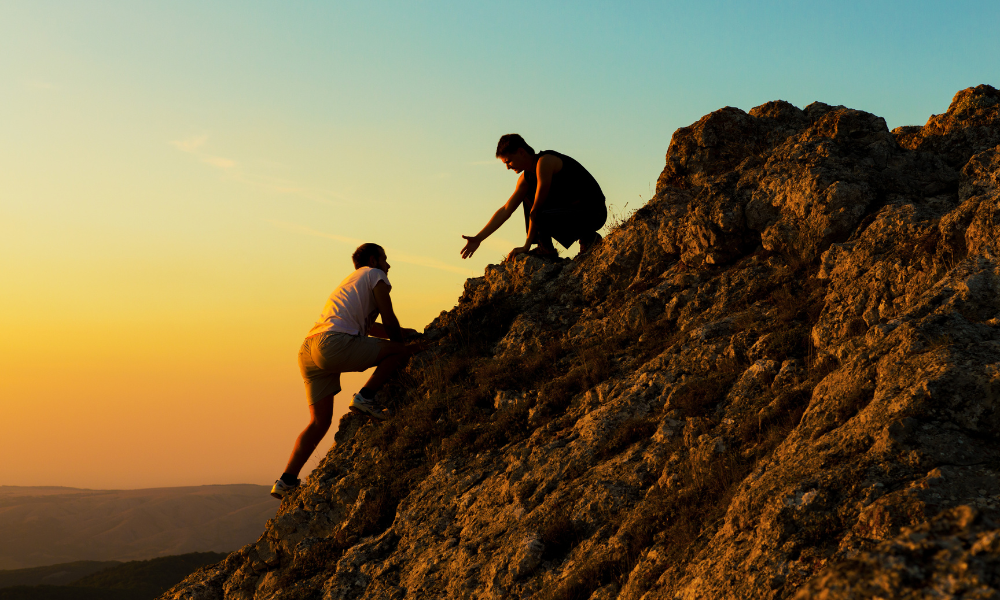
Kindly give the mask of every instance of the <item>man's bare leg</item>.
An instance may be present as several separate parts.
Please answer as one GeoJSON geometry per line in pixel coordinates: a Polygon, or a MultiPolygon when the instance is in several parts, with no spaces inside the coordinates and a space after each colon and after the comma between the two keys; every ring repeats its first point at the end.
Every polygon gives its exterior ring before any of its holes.
{"type": "Polygon", "coordinates": [[[329,429],[332,419],[334,397],[332,395],[318,401],[310,406],[310,421],[297,439],[285,470],[285,473],[297,478],[300,471],[329,429]]]}
{"type": "Polygon", "coordinates": [[[580,239],[579,244],[580,248],[578,253],[581,255],[588,253],[604,239],[597,231],[592,234],[580,239]],[[585,241],[585,237],[588,241],[585,241]]]}
{"type": "Polygon", "coordinates": [[[373,393],[381,389],[391,375],[401,368],[413,353],[413,349],[405,344],[398,342],[382,342],[380,346],[376,369],[364,386],[373,393]]]}

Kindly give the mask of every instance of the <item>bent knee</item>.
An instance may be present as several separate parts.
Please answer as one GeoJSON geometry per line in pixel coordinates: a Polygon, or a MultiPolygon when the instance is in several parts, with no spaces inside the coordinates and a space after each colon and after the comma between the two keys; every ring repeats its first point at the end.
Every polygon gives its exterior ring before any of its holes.
{"type": "Polygon", "coordinates": [[[404,343],[390,341],[381,343],[379,355],[379,360],[390,356],[394,356],[408,353],[410,351],[404,343]]]}

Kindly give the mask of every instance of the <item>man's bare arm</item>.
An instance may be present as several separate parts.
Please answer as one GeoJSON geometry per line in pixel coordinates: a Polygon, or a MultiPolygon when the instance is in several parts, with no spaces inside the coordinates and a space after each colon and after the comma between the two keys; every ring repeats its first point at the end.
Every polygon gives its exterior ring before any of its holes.
{"type": "Polygon", "coordinates": [[[375,303],[381,316],[382,321],[379,328],[381,331],[376,330],[375,326],[380,324],[373,324],[370,330],[377,337],[384,337],[377,333],[383,333],[385,337],[393,341],[404,342],[404,337],[398,319],[394,313],[390,296],[390,290],[388,285],[383,281],[379,281],[375,286],[373,290],[375,303]]]}
{"type": "Polygon", "coordinates": [[[511,259],[517,255],[528,251],[537,234],[537,226],[535,220],[535,216],[545,204],[551,187],[553,175],[561,169],[563,164],[559,157],[547,154],[540,157],[536,165],[537,185],[529,219],[529,227],[524,246],[513,249],[507,258],[511,259]]]}
{"type": "Polygon", "coordinates": [[[487,238],[506,222],[528,195],[533,192],[525,183],[523,173],[519,178],[514,192],[505,204],[497,210],[483,229],[476,236],[461,236],[467,241],[461,252],[463,259],[471,257],[478,248],[481,242],[487,238]]]}
{"type": "MultiPolygon", "coordinates": [[[[370,327],[368,331],[368,336],[389,340],[390,338],[384,326],[379,322],[375,322],[370,327]]],[[[400,327],[404,337],[408,340],[421,336],[422,334],[418,331],[414,329],[400,327]]]]}

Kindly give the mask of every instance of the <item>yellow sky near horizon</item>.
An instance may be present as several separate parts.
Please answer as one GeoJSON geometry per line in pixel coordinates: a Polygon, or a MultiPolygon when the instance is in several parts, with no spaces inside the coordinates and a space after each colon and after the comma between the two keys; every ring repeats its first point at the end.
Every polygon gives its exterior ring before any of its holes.
{"type": "MultiPolygon", "coordinates": [[[[335,285],[353,269],[349,255],[361,241],[377,241],[387,248],[396,311],[404,325],[420,329],[455,302],[466,278],[480,273],[487,260],[497,261],[512,243],[498,234],[471,262],[460,261],[461,231],[453,219],[445,226],[433,214],[440,202],[421,172],[387,184],[371,177],[371,167],[353,192],[333,192],[341,182],[328,167],[291,169],[280,165],[273,147],[260,140],[222,152],[209,134],[173,135],[146,129],[96,132],[78,113],[79,91],[25,83],[15,96],[27,122],[19,142],[0,147],[0,269],[7,284],[0,287],[0,394],[4,413],[0,427],[0,483],[8,485],[63,485],[98,489],[242,482],[265,483],[279,473],[308,414],[296,363],[297,348],[335,285]]],[[[362,374],[345,374],[338,413],[365,378],[362,374]]],[[[491,165],[456,165],[474,174],[491,173],[498,182],[507,178],[499,161],[491,165]]],[[[468,226],[479,227],[505,196],[501,191],[468,226]]],[[[308,162],[309,136],[297,153],[308,162]]],[[[319,450],[305,471],[322,458],[319,450]]]]}
{"type": "MultiPolygon", "coordinates": [[[[239,239],[240,247],[197,248],[205,239],[179,244],[171,240],[158,247],[155,238],[120,231],[106,237],[53,217],[48,231],[39,226],[16,228],[16,216],[4,219],[3,273],[17,283],[0,291],[0,397],[6,399],[0,427],[0,456],[18,458],[0,463],[0,482],[9,485],[63,485],[94,488],[112,488],[247,482],[266,483],[267,473],[280,473],[292,442],[308,416],[295,358],[301,339],[316,318],[329,291],[353,269],[349,256],[361,237],[340,235],[331,220],[310,219],[307,226],[273,218],[258,221],[250,243],[239,239]]],[[[454,305],[464,280],[475,272],[457,260],[448,263],[413,249],[407,253],[387,235],[376,239],[387,247],[395,306],[403,325],[421,329],[439,312],[454,305]]],[[[338,414],[365,378],[363,374],[344,374],[344,391],[336,400],[338,414]]],[[[223,176],[223,191],[241,193],[244,183],[223,176]]],[[[102,200],[74,193],[74,202],[95,206],[102,200]]],[[[232,237],[224,219],[214,222],[220,236],[232,237]]],[[[508,242],[491,240],[496,255],[508,242]]],[[[318,450],[305,473],[323,456],[318,450]]],[[[280,198],[283,192],[265,191],[259,193],[280,198]]],[[[451,244],[457,257],[460,241],[451,244]]],[[[198,163],[195,168],[219,168],[198,163]]]]}
{"type": "MultiPolygon", "coordinates": [[[[60,138],[61,152],[27,137],[17,153],[8,152],[0,170],[0,270],[8,284],[0,287],[0,393],[4,414],[0,426],[0,483],[8,485],[61,485],[92,488],[127,488],[220,483],[266,483],[280,473],[292,444],[309,416],[295,359],[298,347],[335,285],[353,269],[349,255],[361,241],[377,241],[387,248],[396,311],[405,326],[421,329],[441,311],[453,307],[466,278],[480,273],[487,262],[497,262],[521,234],[516,222],[489,240],[472,261],[459,259],[462,229],[454,218],[442,224],[436,181],[416,172],[389,185],[376,181],[366,190],[333,194],[339,181],[324,167],[282,174],[269,146],[259,143],[227,153],[214,150],[211,135],[152,137],[142,130],[102,140],[79,132],[60,138]],[[431,209],[414,211],[414,203],[431,209]]],[[[506,196],[512,181],[498,160],[455,165],[476,176],[495,179],[494,193],[482,195],[477,214],[464,233],[480,227],[506,196]]],[[[71,132],[90,126],[43,104],[36,132],[62,126],[71,132]]],[[[339,417],[366,375],[347,373],[335,405],[339,417]]],[[[39,109],[36,96],[57,93],[57,89],[26,85],[20,90],[27,117],[39,109]]],[[[307,474],[333,442],[330,435],[303,471],[307,474]]]]}

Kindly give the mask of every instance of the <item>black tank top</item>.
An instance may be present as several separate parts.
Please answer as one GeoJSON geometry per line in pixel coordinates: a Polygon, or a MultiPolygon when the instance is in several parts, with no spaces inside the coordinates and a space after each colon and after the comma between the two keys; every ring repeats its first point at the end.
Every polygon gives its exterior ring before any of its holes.
{"type": "MultiPolygon", "coordinates": [[[[566,155],[550,150],[545,150],[536,154],[539,158],[544,155],[552,155],[562,159],[563,167],[553,175],[551,187],[543,206],[544,209],[553,209],[571,207],[587,208],[604,203],[605,197],[596,179],[576,160],[566,155]]],[[[535,169],[524,169],[525,180],[532,190],[537,190],[537,173],[535,169]]],[[[526,208],[533,204],[534,198],[533,192],[530,199],[526,200],[526,208]]]]}

